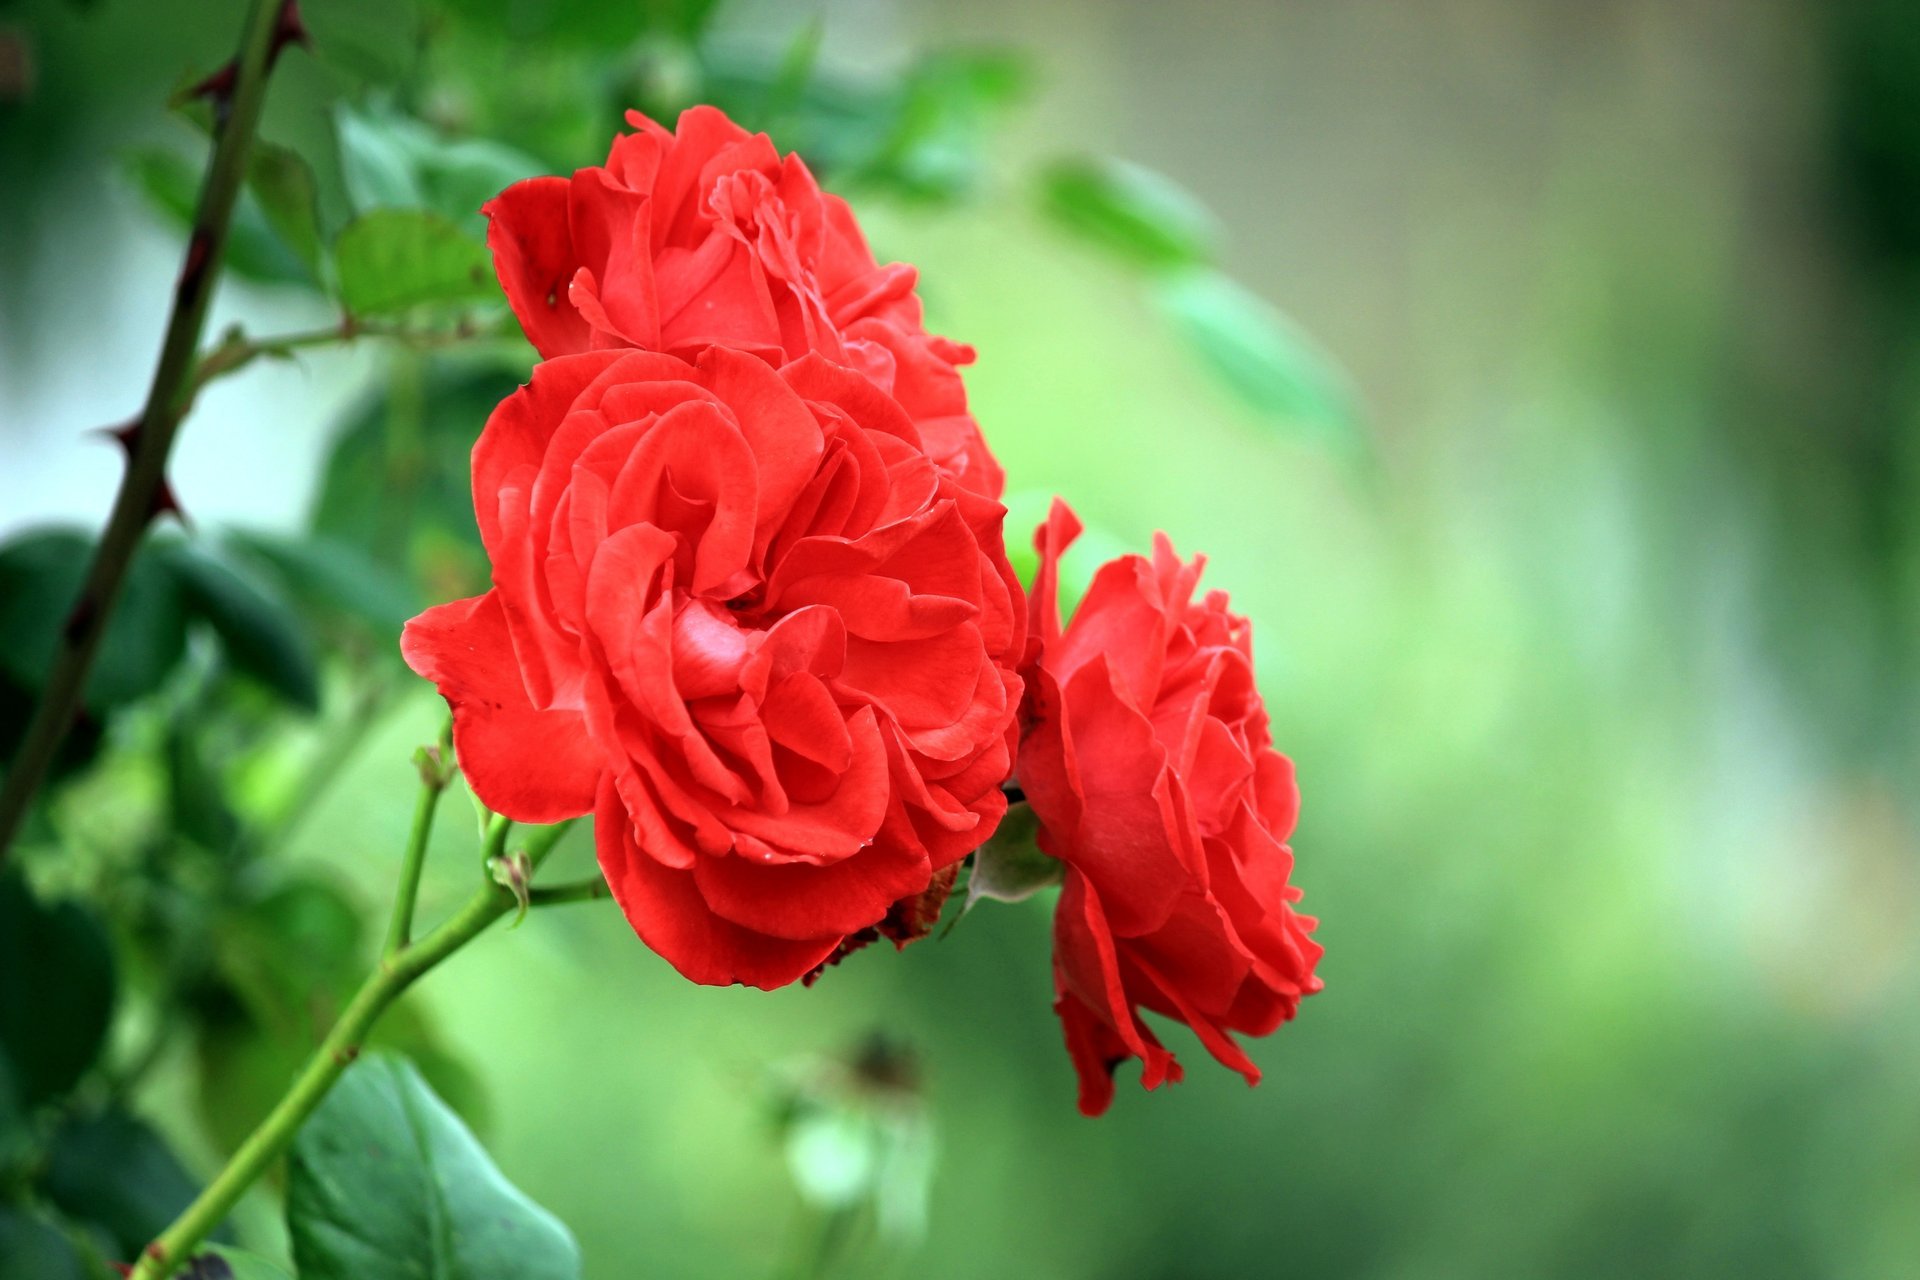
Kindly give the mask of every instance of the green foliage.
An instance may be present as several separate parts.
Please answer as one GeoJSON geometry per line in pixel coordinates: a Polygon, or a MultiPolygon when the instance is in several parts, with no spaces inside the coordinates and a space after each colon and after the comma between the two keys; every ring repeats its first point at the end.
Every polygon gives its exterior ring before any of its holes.
{"type": "Polygon", "coordinates": [[[418,365],[398,365],[387,400],[372,402],[350,419],[337,439],[322,480],[314,516],[314,530],[424,587],[425,599],[448,599],[482,590],[487,582],[487,565],[474,519],[468,461],[474,440],[493,409],[516,386],[522,375],[492,365],[462,366],[445,361],[421,370],[418,365]]]}
{"type": "MultiPolygon", "coordinates": [[[[292,246],[275,227],[282,226],[295,237],[301,235],[294,186],[298,182],[268,159],[255,171],[273,202],[271,215],[252,191],[243,191],[236,203],[227,238],[225,266],[235,274],[261,283],[313,285],[316,281],[313,264],[303,258],[298,238],[292,246]]],[[[191,229],[197,206],[203,166],[170,149],[151,148],[134,151],[126,160],[130,180],[165,219],[183,234],[191,229]]]]}
{"type": "Polygon", "coordinates": [[[257,138],[250,153],[247,189],[275,236],[297,257],[311,280],[317,282],[325,280],[325,245],[320,223],[317,182],[311,166],[296,151],[257,138]]]}
{"type": "Polygon", "coordinates": [[[1351,448],[1359,443],[1352,389],[1332,361],[1297,325],[1226,276],[1209,270],[1176,273],[1159,284],[1155,300],[1198,359],[1248,406],[1271,418],[1315,428],[1337,443],[1351,448]]]}
{"type": "Polygon", "coordinates": [[[1201,266],[1212,261],[1221,235],[1216,219],[1197,198],[1157,172],[1110,158],[1080,158],[1055,161],[1040,176],[1042,207],[1060,226],[1130,265],[1149,269],[1201,266]]]}
{"type": "MultiPolygon", "coordinates": [[[[24,535],[0,547],[0,669],[23,687],[36,688],[51,666],[63,625],[78,599],[92,555],[92,539],[75,531],[53,530],[24,535]]],[[[184,652],[187,617],[174,576],[149,552],[134,558],[86,686],[85,705],[94,712],[127,703],[156,689],[184,652]]]]}
{"type": "Polygon", "coordinates": [[[445,136],[421,122],[391,109],[358,109],[344,105],[335,112],[344,178],[352,206],[363,213],[379,209],[416,209],[438,214],[469,234],[481,230],[480,207],[507,186],[545,171],[540,162],[501,142],[483,138],[445,136]]]}
{"type": "Polygon", "coordinates": [[[0,1280],[104,1280],[104,1272],[91,1266],[62,1230],[48,1221],[25,1210],[0,1204],[0,1280]]]}
{"type": "Polygon", "coordinates": [[[271,585],[260,581],[240,566],[195,542],[164,543],[157,551],[180,584],[184,603],[191,614],[211,625],[233,667],[257,679],[293,705],[310,711],[319,709],[319,680],[316,657],[289,605],[271,585]]]}
{"type": "Polygon", "coordinates": [[[493,300],[498,292],[485,245],[442,216],[422,210],[382,208],[363,214],[345,227],[333,245],[340,300],[350,314],[362,318],[389,315],[425,306],[448,305],[493,300]]]}
{"type": "Polygon", "coordinates": [[[0,873],[0,1048],[15,1105],[24,1113],[65,1096],[76,1085],[104,1048],[113,1010],[116,985],[111,944],[92,912],[77,902],[40,903],[14,867],[0,873]]]}
{"type": "Polygon", "coordinates": [[[425,1274],[452,1280],[577,1280],[582,1271],[578,1250],[564,1226],[507,1182],[473,1137],[405,1059],[377,1054],[355,1063],[299,1134],[289,1163],[288,1222],[297,1270],[303,1280],[405,1280],[425,1274]]]}
{"type": "Polygon", "coordinates": [[[198,1275],[190,1270],[182,1280],[294,1280],[292,1273],[275,1263],[256,1254],[226,1246],[216,1245],[196,1257],[195,1262],[202,1268],[198,1275]],[[223,1273],[216,1270],[218,1264],[224,1264],[227,1270],[223,1273]]]}
{"type": "Polygon", "coordinates": [[[356,546],[321,534],[296,537],[253,531],[229,531],[224,541],[228,551],[272,576],[281,590],[296,601],[310,624],[331,632],[344,625],[378,640],[383,649],[422,605],[422,598],[403,578],[356,546]]]}
{"type": "MultiPolygon", "coordinates": [[[[332,881],[297,877],[236,908],[222,930],[214,957],[215,971],[198,992],[199,1029],[196,1043],[201,1113],[221,1148],[232,1151],[275,1102],[334,1021],[370,965],[366,924],[361,906],[332,881]]],[[[406,1054],[472,1124],[485,1119],[484,1092],[470,1071],[442,1046],[432,1024],[416,1004],[403,1000],[382,1017],[370,1042],[406,1054]]]]}
{"type": "Polygon", "coordinates": [[[42,1186],[47,1198],[71,1220],[99,1230],[112,1242],[115,1257],[132,1258],[191,1202],[198,1189],[163,1139],[149,1125],[118,1109],[67,1121],[53,1137],[42,1186]]]}

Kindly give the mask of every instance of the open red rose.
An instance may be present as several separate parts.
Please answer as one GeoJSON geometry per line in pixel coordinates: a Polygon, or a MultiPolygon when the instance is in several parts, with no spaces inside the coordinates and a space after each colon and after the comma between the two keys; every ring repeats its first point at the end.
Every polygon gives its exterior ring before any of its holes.
{"type": "Polygon", "coordinates": [[[1130,1058],[1142,1058],[1144,1087],[1182,1078],[1181,1067],[1138,1015],[1142,1007],[1189,1025],[1216,1059],[1256,1084],[1260,1075],[1231,1034],[1264,1035],[1295,1014],[1299,1000],[1322,987],[1313,972],[1322,949],[1308,937],[1316,921],[1295,913],[1290,836],[1299,804],[1291,763],[1272,749],[1267,716],[1253,680],[1249,628],[1218,591],[1192,600],[1204,561],[1180,562],[1162,535],[1151,559],[1128,555],[1105,564],[1063,631],[1057,601],[1057,559],[1081,528],[1058,500],[1035,540],[1042,562],[1033,595],[1018,779],[1040,824],[1040,848],[1067,864],[1055,921],[1055,1004],[1080,1081],[1080,1110],[1097,1116],[1111,1103],[1113,1069],[1130,1058]]]}
{"type": "Polygon", "coordinates": [[[549,359],[493,413],[472,454],[476,516],[494,571],[487,594],[431,609],[408,624],[401,646],[411,667],[438,684],[452,707],[460,765],[482,801],[513,819],[542,824],[594,811],[599,862],[611,888],[639,935],[693,981],[780,987],[823,963],[849,935],[880,923],[895,903],[921,894],[992,831],[1003,813],[1025,612],[1000,539],[1004,510],[935,467],[906,413],[867,379],[811,355],[777,370],[760,358],[717,346],[690,363],[662,354],[611,349],[549,359]]]}
{"type": "Polygon", "coordinates": [[[636,132],[615,139],[606,165],[516,183],[484,206],[496,271],[526,335],[544,358],[607,347],[634,347],[692,358],[714,344],[750,352],[778,365],[814,352],[865,374],[896,399],[916,422],[928,453],[965,484],[988,497],[1000,497],[1005,481],[969,414],[957,366],[972,362],[973,349],[926,333],[910,264],[878,265],[845,201],[823,192],[799,156],[782,157],[764,134],[750,134],[713,106],[683,112],[673,132],[635,112],[627,117],[636,132]]]}

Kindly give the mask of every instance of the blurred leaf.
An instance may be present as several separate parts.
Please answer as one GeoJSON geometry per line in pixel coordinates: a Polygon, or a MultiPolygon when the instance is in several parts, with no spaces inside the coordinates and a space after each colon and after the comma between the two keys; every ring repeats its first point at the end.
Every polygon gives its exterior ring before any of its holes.
{"type": "Polygon", "coordinates": [[[1029,805],[1012,804],[993,836],[973,854],[961,918],[983,897],[1011,903],[1025,900],[1045,888],[1059,884],[1064,874],[1064,864],[1037,848],[1038,821],[1029,805]]]}
{"type": "Polygon", "coordinates": [[[1112,158],[1081,158],[1056,161],[1041,174],[1040,193],[1043,210],[1068,231],[1133,265],[1155,269],[1203,265],[1212,259],[1219,236],[1218,223],[1199,200],[1161,174],[1112,158]]]}
{"type": "Polygon", "coordinates": [[[194,542],[170,542],[155,550],[180,583],[182,597],[192,615],[207,622],[218,636],[226,656],[235,668],[253,677],[293,704],[311,712],[319,707],[319,676],[315,655],[290,607],[272,588],[194,542]]]}
{"type": "MultiPolygon", "coordinates": [[[[36,693],[0,668],[0,765],[11,760],[26,732],[37,701],[36,693]]],[[[101,722],[83,711],[61,744],[54,758],[51,773],[53,779],[61,779],[89,763],[99,750],[104,734],[101,722]]],[[[42,811],[36,806],[33,812],[37,817],[42,811]]]]}
{"type": "Polygon", "coordinates": [[[336,112],[344,174],[350,200],[362,213],[383,208],[424,209],[447,218],[463,229],[480,227],[479,207],[507,186],[544,171],[540,161],[492,139],[449,137],[417,120],[389,109],[365,110],[343,105],[336,112]]]}
{"type": "Polygon", "coordinates": [[[377,209],[346,225],[335,242],[334,253],[341,301],[351,314],[362,317],[393,313],[419,306],[491,300],[498,295],[485,245],[441,216],[417,210],[377,209]]]}
{"type": "Polygon", "coordinates": [[[42,1186],[50,1200],[71,1218],[97,1226],[111,1238],[120,1257],[134,1257],[190,1204],[199,1189],[163,1139],[145,1123],[122,1111],[113,1110],[95,1117],[70,1121],[55,1134],[42,1186]]]}
{"type": "Polygon", "coordinates": [[[511,43],[533,41],[556,43],[598,50],[620,47],[647,33],[693,42],[706,29],[719,0],[645,0],[616,4],[529,4],[516,0],[445,0],[446,7],[470,25],[511,43]]]}
{"type": "Polygon", "coordinates": [[[901,93],[898,121],[880,162],[863,178],[878,178],[909,195],[940,199],[955,198],[973,185],[984,166],[992,129],[1004,112],[1028,93],[1032,75],[1024,56],[1008,50],[947,50],[921,59],[907,75],[901,93]]]}
{"type": "Polygon", "coordinates": [[[414,170],[412,145],[389,121],[342,104],[335,112],[343,175],[353,209],[363,212],[384,208],[418,208],[426,205],[425,190],[414,170]]]}
{"type": "Polygon", "coordinates": [[[1282,314],[1223,275],[1207,270],[1192,270],[1172,276],[1158,285],[1157,302],[1177,331],[1206,366],[1250,408],[1276,419],[1310,425],[1351,446],[1360,444],[1353,393],[1344,374],[1317,344],[1282,314]]]}
{"type": "Polygon", "coordinates": [[[823,17],[816,13],[805,21],[786,48],[769,82],[763,112],[770,128],[801,102],[818,63],[825,27],[823,17]]]}
{"type": "Polygon", "coordinates": [[[293,1274],[282,1266],[256,1254],[225,1246],[216,1245],[195,1256],[179,1280],[294,1280],[293,1274]],[[193,1268],[196,1264],[200,1269],[196,1272],[193,1268]]]}
{"type": "Polygon", "coordinates": [[[9,1062],[14,1091],[22,1110],[31,1110],[69,1092],[104,1049],[114,1004],[115,984],[113,954],[105,931],[88,910],[75,902],[39,903],[15,868],[0,872],[0,1050],[9,1062]]]}
{"type": "Polygon", "coordinates": [[[803,154],[809,167],[831,182],[879,187],[921,199],[951,199],[972,185],[983,168],[992,129],[1010,105],[1024,94],[1031,78],[1024,58],[1004,50],[950,51],[923,58],[898,78],[877,81],[868,75],[853,75],[822,62],[808,66],[803,79],[796,74],[807,53],[804,39],[779,55],[760,42],[717,39],[700,46],[700,93],[750,128],[776,128],[780,147],[803,154]]]}
{"type": "Polygon", "coordinates": [[[259,205],[264,218],[280,241],[298,257],[313,280],[323,280],[324,244],[319,222],[317,184],[313,171],[302,156],[288,148],[256,138],[249,158],[248,188],[259,205]]]}
{"type": "MultiPolygon", "coordinates": [[[[93,553],[93,539],[76,531],[54,530],[28,534],[0,547],[0,669],[25,688],[38,689],[52,665],[62,629],[76,601],[93,553]]],[[[156,689],[181,658],[185,644],[185,617],[175,581],[148,548],[135,554],[88,680],[84,700],[89,708],[97,710],[129,702],[156,689]]]]}
{"type": "Polygon", "coordinates": [[[405,622],[420,610],[420,598],[402,579],[355,547],[324,536],[295,537],[270,533],[229,531],[226,541],[236,552],[269,570],[285,590],[320,615],[350,619],[382,637],[397,637],[405,622]]]}
{"type": "Polygon", "coordinates": [[[164,751],[167,776],[168,810],[172,831],[211,851],[223,854],[234,848],[241,834],[241,822],[228,802],[223,781],[206,760],[192,726],[178,723],[169,726],[164,751]]]}
{"type": "Polygon", "coordinates": [[[88,1267],[77,1249],[57,1227],[23,1209],[0,1205],[0,1280],[94,1280],[97,1274],[88,1267]]]}
{"type": "Polygon", "coordinates": [[[352,546],[384,566],[405,573],[427,599],[448,599],[485,588],[489,570],[474,518],[469,459],[475,439],[499,401],[514,390],[521,375],[495,368],[462,368],[436,362],[418,384],[397,386],[385,401],[373,401],[344,427],[327,462],[314,515],[314,530],[329,539],[352,546]]]}
{"type": "Polygon", "coordinates": [[[472,1136],[406,1060],[384,1054],[361,1058],[297,1135],[290,1161],[286,1214],[300,1280],[408,1280],[425,1274],[449,1280],[577,1280],[582,1271],[578,1249],[564,1225],[509,1184],[472,1136]]]}
{"type": "MultiPolygon", "coordinates": [[[[251,192],[244,190],[237,200],[230,220],[225,255],[225,266],[238,275],[261,282],[313,285],[318,278],[298,250],[276,233],[275,226],[251,192]]],[[[154,148],[134,152],[127,160],[131,180],[176,229],[187,233],[193,225],[203,175],[202,168],[174,151],[154,148]]],[[[283,201],[287,192],[275,189],[273,198],[283,201]]],[[[284,206],[278,217],[289,213],[284,206]]]]}

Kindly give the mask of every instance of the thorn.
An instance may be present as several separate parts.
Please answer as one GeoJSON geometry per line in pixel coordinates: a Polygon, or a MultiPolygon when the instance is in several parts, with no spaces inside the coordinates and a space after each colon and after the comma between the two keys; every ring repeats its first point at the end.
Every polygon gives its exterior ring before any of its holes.
{"type": "Polygon", "coordinates": [[[163,477],[155,494],[148,518],[151,522],[171,514],[184,528],[191,529],[192,523],[180,503],[170,481],[163,477]]]}
{"type": "Polygon", "coordinates": [[[121,447],[130,459],[134,453],[142,433],[141,419],[134,418],[116,427],[99,427],[93,433],[113,440],[121,447]]]}
{"type": "Polygon", "coordinates": [[[296,0],[283,0],[279,11],[268,61],[269,68],[276,62],[281,51],[288,45],[297,45],[311,52],[312,44],[310,33],[305,26],[296,0]]]}
{"type": "Polygon", "coordinates": [[[181,96],[182,101],[205,97],[214,104],[217,112],[222,110],[224,105],[231,102],[237,79],[237,61],[230,59],[227,63],[185,91],[181,96]]]}

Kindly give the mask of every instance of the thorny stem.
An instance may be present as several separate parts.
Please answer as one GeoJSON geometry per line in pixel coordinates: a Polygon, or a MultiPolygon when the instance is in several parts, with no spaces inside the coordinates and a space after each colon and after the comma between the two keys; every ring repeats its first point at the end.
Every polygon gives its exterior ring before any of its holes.
{"type": "Polygon", "coordinates": [[[247,171],[247,161],[264,100],[269,69],[280,42],[289,38],[291,0],[253,0],[230,83],[211,89],[216,95],[216,143],[202,190],[157,367],[141,415],[122,436],[129,455],[122,484],[79,595],[63,627],[59,648],[21,745],[0,792],[0,861],[4,858],[77,712],[85,682],[136,549],[151,519],[171,502],[165,469],[176,432],[191,394],[194,356],[221,267],[232,211],[247,171]]]}
{"type": "MultiPolygon", "coordinates": [[[[467,944],[517,905],[514,893],[497,884],[483,883],[456,914],[418,941],[385,956],[363,984],[287,1092],[235,1152],[228,1163],[189,1207],[143,1252],[128,1280],[167,1280],[230,1212],[234,1205],[284,1151],[298,1131],[359,1054],[372,1025],[415,981],[467,944]]],[[[571,822],[538,829],[528,839],[525,852],[535,868],[549,855],[571,822]]],[[[508,823],[502,818],[487,833],[504,841],[508,823]]]]}

